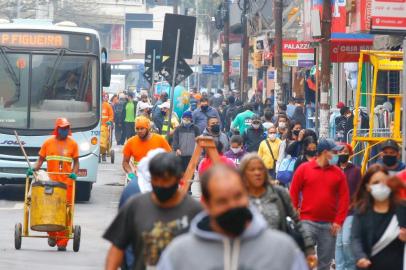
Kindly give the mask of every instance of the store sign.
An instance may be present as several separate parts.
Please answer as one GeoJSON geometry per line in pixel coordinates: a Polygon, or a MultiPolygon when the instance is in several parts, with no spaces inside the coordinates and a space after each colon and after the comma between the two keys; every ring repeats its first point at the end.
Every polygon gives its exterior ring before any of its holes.
{"type": "Polygon", "coordinates": [[[352,40],[332,40],[330,55],[331,53],[331,61],[337,63],[354,62],[358,62],[361,49],[362,50],[368,50],[372,49],[373,44],[373,40],[358,40],[360,41],[352,40]]]}
{"type": "Polygon", "coordinates": [[[371,26],[371,31],[406,31],[406,0],[372,0],[371,13],[371,19],[372,17],[371,26]]]}
{"type": "Polygon", "coordinates": [[[284,65],[298,67],[306,67],[314,65],[314,48],[311,48],[310,43],[302,41],[284,40],[282,45],[283,55],[283,61],[284,65]]]}

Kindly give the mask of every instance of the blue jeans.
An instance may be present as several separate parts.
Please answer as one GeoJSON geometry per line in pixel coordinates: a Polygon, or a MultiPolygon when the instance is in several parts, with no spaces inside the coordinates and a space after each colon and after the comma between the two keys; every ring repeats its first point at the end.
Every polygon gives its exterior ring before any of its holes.
{"type": "Polygon", "coordinates": [[[316,243],[317,247],[318,266],[317,269],[320,270],[330,270],[330,266],[334,256],[336,237],[332,235],[330,231],[332,223],[320,223],[307,220],[302,220],[303,231],[304,229],[310,232],[312,237],[316,243]]]}
{"type": "Polygon", "coordinates": [[[345,220],[342,228],[337,236],[335,256],[336,256],[336,270],[354,270],[356,269],[355,265],[355,261],[352,253],[351,246],[351,230],[352,226],[353,216],[348,216],[345,220]]]}

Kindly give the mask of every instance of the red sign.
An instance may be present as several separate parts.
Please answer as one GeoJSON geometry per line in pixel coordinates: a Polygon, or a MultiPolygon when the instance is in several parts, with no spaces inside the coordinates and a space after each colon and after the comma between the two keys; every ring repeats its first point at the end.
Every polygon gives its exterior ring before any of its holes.
{"type": "Polygon", "coordinates": [[[402,31],[406,31],[406,0],[372,0],[371,12],[371,16],[372,20],[371,30],[379,30],[402,31]]]}
{"type": "Polygon", "coordinates": [[[314,48],[312,48],[310,47],[310,43],[305,41],[285,40],[283,40],[282,47],[283,53],[314,53],[314,48]]]}
{"type": "Polygon", "coordinates": [[[123,26],[121,25],[113,25],[111,31],[111,50],[115,50],[122,51],[123,49],[123,26]]]}
{"type": "Polygon", "coordinates": [[[373,44],[373,40],[332,40],[331,49],[330,54],[331,52],[331,61],[337,63],[354,62],[358,62],[360,50],[368,50],[372,49],[373,44]]]}

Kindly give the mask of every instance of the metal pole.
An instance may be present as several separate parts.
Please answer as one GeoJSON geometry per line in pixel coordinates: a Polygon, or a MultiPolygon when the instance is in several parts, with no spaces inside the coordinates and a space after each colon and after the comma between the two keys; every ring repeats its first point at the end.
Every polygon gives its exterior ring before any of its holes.
{"type": "Polygon", "coordinates": [[[230,73],[230,62],[229,57],[230,37],[230,17],[229,15],[230,11],[229,0],[224,0],[225,9],[224,30],[224,40],[225,44],[224,55],[224,85],[225,95],[226,93],[227,95],[230,90],[230,81],[229,77],[230,73]]]}
{"type": "Polygon", "coordinates": [[[282,40],[283,34],[282,30],[283,26],[283,0],[275,0],[274,3],[275,30],[275,35],[274,39],[275,43],[275,54],[274,63],[276,72],[275,91],[274,89],[275,95],[275,107],[274,105],[275,114],[278,113],[278,104],[284,102],[284,95],[282,87],[283,79],[283,65],[282,44],[282,40]]]}
{"type": "Polygon", "coordinates": [[[322,48],[321,79],[320,107],[320,137],[327,138],[329,133],[329,104],[328,97],[329,99],[330,81],[330,66],[331,64],[330,53],[331,25],[332,16],[331,7],[331,0],[323,0],[322,30],[322,40],[321,44],[322,48]]]}
{"type": "Polygon", "coordinates": [[[178,29],[177,32],[176,48],[175,52],[174,67],[172,82],[172,84],[170,96],[170,109],[169,113],[168,124],[167,137],[169,137],[171,126],[171,121],[173,112],[174,102],[174,94],[175,86],[177,71],[178,58],[179,50],[179,46],[181,31],[182,30],[178,29]]]}
{"type": "Polygon", "coordinates": [[[316,71],[315,76],[316,82],[315,99],[315,130],[318,135],[319,133],[319,45],[317,45],[316,49],[315,47],[316,61],[316,71]]]}
{"type": "Polygon", "coordinates": [[[247,87],[248,81],[248,72],[249,50],[249,43],[247,23],[247,14],[250,2],[248,0],[244,0],[244,4],[242,15],[242,25],[243,29],[242,46],[242,53],[240,63],[240,77],[240,85],[241,97],[243,101],[247,101],[248,99],[248,91],[247,87]]]}
{"type": "Polygon", "coordinates": [[[151,82],[152,81],[150,89],[150,95],[152,98],[154,93],[155,77],[155,73],[156,67],[155,69],[156,59],[156,51],[157,50],[153,49],[153,53],[152,66],[152,78],[151,82]]]}

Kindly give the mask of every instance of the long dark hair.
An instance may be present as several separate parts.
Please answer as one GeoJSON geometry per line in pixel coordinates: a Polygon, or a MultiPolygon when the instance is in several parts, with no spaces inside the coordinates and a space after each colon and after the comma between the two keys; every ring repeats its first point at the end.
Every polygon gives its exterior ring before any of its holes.
{"type": "MultiPolygon", "coordinates": [[[[362,178],[359,184],[356,192],[354,198],[353,206],[358,212],[362,214],[372,207],[374,200],[369,191],[368,193],[367,186],[373,175],[379,172],[381,172],[389,176],[388,170],[383,166],[379,164],[375,164],[370,166],[362,178]]],[[[393,190],[389,198],[390,202],[390,209],[394,210],[396,203],[397,205],[396,198],[396,194],[393,190]]]]}

